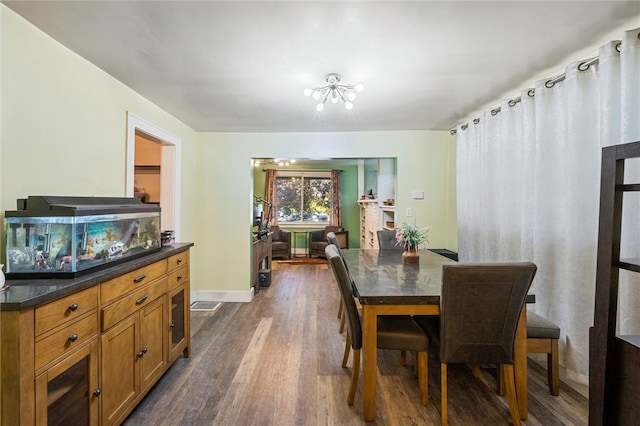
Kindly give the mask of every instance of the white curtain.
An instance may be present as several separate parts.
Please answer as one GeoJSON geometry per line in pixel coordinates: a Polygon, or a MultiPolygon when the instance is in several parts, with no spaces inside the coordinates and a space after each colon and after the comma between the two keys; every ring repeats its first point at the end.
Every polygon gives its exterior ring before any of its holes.
{"type": "MultiPolygon", "coordinates": [[[[486,110],[481,117],[457,127],[458,250],[461,261],[533,261],[539,267],[532,289],[537,301],[529,308],[561,326],[561,363],[566,369],[569,378],[580,383],[588,384],[588,330],[593,324],[597,246],[601,147],[640,140],[640,28],[626,32],[622,40],[609,43],[600,49],[598,63],[583,71],[578,69],[582,61],[567,66],[564,79],[547,88],[548,79],[536,83],[535,88],[522,91],[519,102],[504,101],[499,112],[486,110]]],[[[623,274],[620,288],[619,332],[623,334],[640,333],[640,282],[637,274],[623,274]]],[[[623,257],[640,257],[640,199],[625,199],[623,219],[624,236],[621,251],[623,257]]],[[[640,167],[634,163],[625,173],[627,182],[640,183],[640,167]]]]}

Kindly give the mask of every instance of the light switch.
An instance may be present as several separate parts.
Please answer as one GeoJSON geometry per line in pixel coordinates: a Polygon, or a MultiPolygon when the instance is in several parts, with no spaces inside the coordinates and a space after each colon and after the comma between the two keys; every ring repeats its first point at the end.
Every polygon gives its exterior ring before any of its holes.
{"type": "Polygon", "coordinates": [[[412,194],[413,199],[424,199],[424,191],[416,190],[417,191],[413,191],[412,194]]]}

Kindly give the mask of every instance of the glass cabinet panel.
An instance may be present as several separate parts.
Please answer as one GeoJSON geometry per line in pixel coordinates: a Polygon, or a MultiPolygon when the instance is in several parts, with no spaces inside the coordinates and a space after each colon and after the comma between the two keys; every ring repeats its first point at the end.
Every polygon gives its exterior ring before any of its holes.
{"type": "Polygon", "coordinates": [[[172,304],[171,306],[172,312],[172,322],[171,326],[172,330],[172,337],[171,341],[172,347],[178,346],[184,338],[185,334],[184,315],[184,291],[182,288],[179,292],[172,296],[171,300],[172,304]]]}
{"type": "Polygon", "coordinates": [[[101,392],[98,386],[97,349],[97,341],[95,340],[71,354],[36,377],[36,425],[94,425],[98,423],[98,398],[101,392]]]}
{"type": "Polygon", "coordinates": [[[68,425],[72,424],[78,426],[89,425],[89,393],[88,372],[88,355],[48,383],[47,402],[47,423],[49,426],[68,425]]]}
{"type": "Polygon", "coordinates": [[[173,290],[169,294],[171,303],[170,308],[170,345],[169,349],[170,355],[169,360],[170,362],[178,358],[181,352],[185,350],[187,343],[186,335],[187,325],[186,315],[187,315],[186,307],[187,301],[185,293],[185,285],[181,285],[173,290]]]}

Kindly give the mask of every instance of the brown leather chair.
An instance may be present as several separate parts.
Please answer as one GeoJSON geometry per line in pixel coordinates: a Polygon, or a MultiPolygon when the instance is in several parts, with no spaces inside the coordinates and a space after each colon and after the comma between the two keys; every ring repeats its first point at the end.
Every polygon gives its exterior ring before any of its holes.
{"type": "Polygon", "coordinates": [[[514,364],[514,344],[516,329],[526,296],[536,272],[537,267],[534,263],[523,262],[521,263],[490,263],[480,264],[448,263],[443,265],[440,317],[419,316],[415,318],[427,333],[433,343],[440,346],[439,351],[441,366],[441,406],[442,424],[447,425],[447,364],[461,363],[474,365],[492,363],[498,365],[504,380],[512,421],[516,425],[520,425],[520,417],[515,391],[514,364]]]}
{"type": "MultiPolygon", "coordinates": [[[[428,404],[428,370],[427,355],[429,340],[426,334],[411,316],[399,315],[384,315],[378,316],[377,329],[377,343],[379,349],[402,350],[413,351],[417,353],[416,361],[419,380],[420,400],[423,405],[428,404]]],[[[347,335],[342,365],[346,367],[350,350],[353,349],[353,366],[351,383],[347,401],[349,405],[353,405],[358,382],[362,343],[362,328],[361,321],[352,291],[352,283],[345,264],[336,247],[332,244],[326,247],[325,253],[339,287],[347,322],[347,335]]]]}
{"type": "Polygon", "coordinates": [[[345,231],[342,227],[334,226],[327,226],[323,229],[309,232],[309,256],[313,256],[313,255],[325,257],[325,248],[328,246],[327,235],[330,231],[336,233],[345,231]]]}
{"type": "Polygon", "coordinates": [[[284,258],[289,259],[291,256],[291,232],[283,229],[279,228],[279,226],[271,226],[270,231],[272,234],[272,258],[284,258]]]}

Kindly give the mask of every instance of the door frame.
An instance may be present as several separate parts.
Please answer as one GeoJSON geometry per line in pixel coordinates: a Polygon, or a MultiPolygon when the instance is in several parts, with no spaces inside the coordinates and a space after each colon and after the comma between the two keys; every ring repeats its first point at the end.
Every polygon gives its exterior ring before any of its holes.
{"type": "Polygon", "coordinates": [[[136,131],[140,132],[160,141],[161,147],[161,192],[160,196],[161,212],[161,222],[162,230],[174,230],[176,241],[180,241],[180,219],[181,215],[180,190],[181,138],[174,135],[142,119],[127,111],[126,166],[125,193],[127,197],[134,197],[135,147],[136,131]]]}

